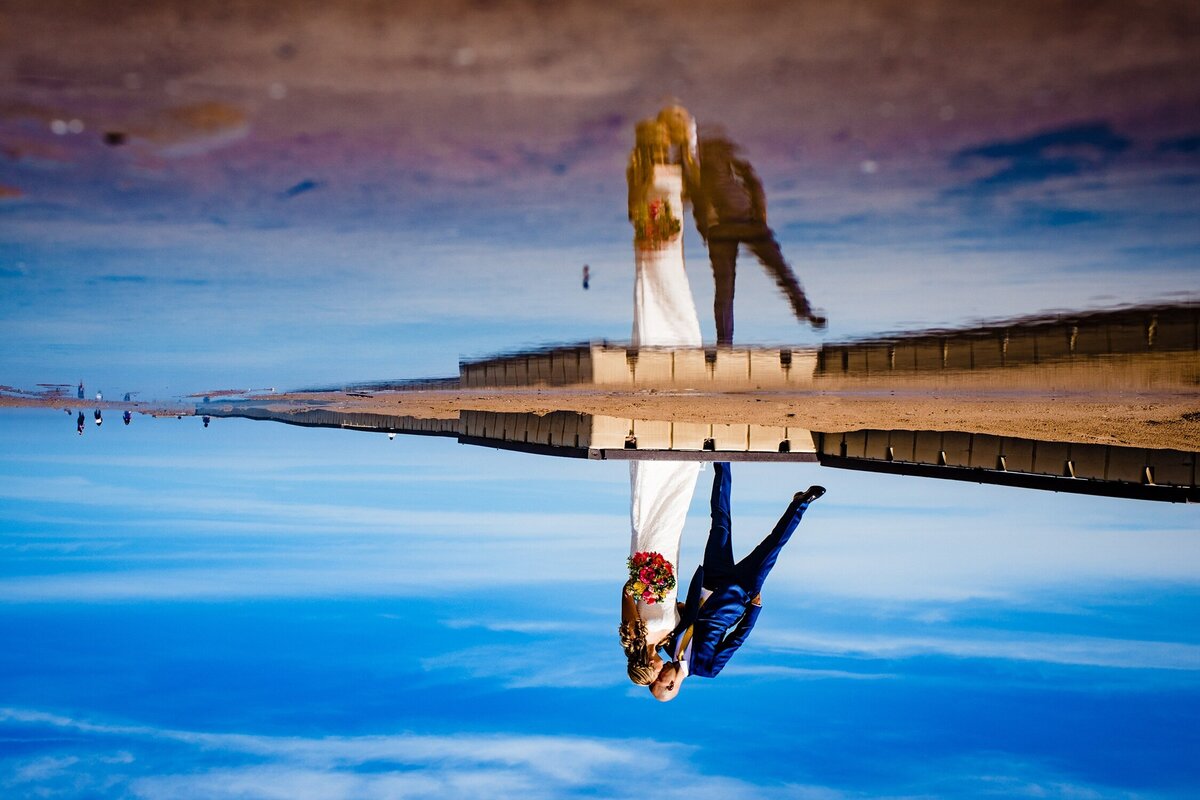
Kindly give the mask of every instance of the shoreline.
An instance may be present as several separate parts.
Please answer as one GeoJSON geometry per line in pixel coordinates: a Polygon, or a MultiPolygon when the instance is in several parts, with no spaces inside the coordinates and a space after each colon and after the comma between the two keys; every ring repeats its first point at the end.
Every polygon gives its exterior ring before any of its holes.
{"type": "MultiPolygon", "coordinates": [[[[1194,391],[1150,391],[1103,394],[1087,391],[1045,393],[1005,391],[986,392],[961,388],[824,390],[778,392],[760,391],[720,392],[565,388],[451,389],[386,392],[294,392],[248,397],[238,403],[216,400],[206,405],[228,411],[243,402],[282,413],[319,409],[355,413],[395,414],[430,419],[452,419],[462,410],[539,414],[566,411],[623,418],[718,423],[745,423],[832,432],[866,429],[956,431],[1057,441],[1104,444],[1200,452],[1200,396],[1194,391]]],[[[205,404],[93,401],[56,396],[17,395],[0,393],[0,408],[113,409],[160,417],[203,414],[205,404]]]]}

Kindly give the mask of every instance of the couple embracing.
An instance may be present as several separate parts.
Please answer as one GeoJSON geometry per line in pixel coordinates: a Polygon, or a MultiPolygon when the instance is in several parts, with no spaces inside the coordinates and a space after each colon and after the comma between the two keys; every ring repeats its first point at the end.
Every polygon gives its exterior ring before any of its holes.
{"type": "MultiPolygon", "coordinates": [[[[735,563],[732,546],[731,493],[731,471],[729,463],[716,462],[711,498],[711,526],[702,561],[691,579],[685,603],[677,603],[674,587],[660,600],[644,589],[638,592],[637,578],[632,576],[623,588],[620,636],[627,659],[627,672],[632,682],[647,686],[654,697],[663,702],[673,700],[687,676],[715,677],[748,637],[762,609],[761,591],[766,578],[810,504],[826,492],[818,485],[796,494],[772,530],[749,554],[735,563]],[[664,630],[663,622],[675,622],[664,630]]],[[[635,526],[633,547],[639,547],[638,532],[635,526]]],[[[675,565],[679,563],[677,539],[675,565]]]]}
{"type": "MultiPolygon", "coordinates": [[[[765,222],[765,199],[754,171],[722,139],[698,143],[694,121],[682,107],[672,106],[637,126],[637,140],[628,166],[629,216],[634,227],[635,265],[633,346],[702,347],[699,323],[684,265],[681,214],[685,195],[691,202],[698,229],[708,243],[717,290],[714,307],[719,345],[732,344],[734,267],[739,243],[746,243],[775,277],[799,317],[820,328],[825,320],[813,312],[765,222]]],[[[761,610],[761,585],[809,504],[825,492],[820,486],[796,495],[771,533],[746,558],[733,560],[730,512],[731,471],[728,463],[717,463],[712,493],[712,524],[703,561],[692,579],[685,603],[677,603],[678,589],[673,578],[656,593],[632,576],[622,591],[621,643],[627,657],[629,677],[664,702],[674,698],[687,675],[715,676],[747,637],[761,610]]],[[[673,575],[678,575],[680,541],[701,466],[695,462],[632,461],[631,466],[631,555],[656,554],[670,564],[673,575]]]]}
{"type": "Polygon", "coordinates": [[[827,319],[812,307],[767,222],[766,198],[758,175],[733,142],[717,131],[698,137],[695,121],[685,109],[678,105],[665,107],[656,118],[639,122],[627,170],[629,218],[635,230],[635,280],[633,346],[701,346],[699,324],[685,271],[681,216],[684,203],[690,203],[695,226],[707,246],[714,280],[714,317],[718,346],[729,346],[733,343],[736,264],[739,247],[746,244],[773,278],[799,320],[824,329],[827,319]]]}

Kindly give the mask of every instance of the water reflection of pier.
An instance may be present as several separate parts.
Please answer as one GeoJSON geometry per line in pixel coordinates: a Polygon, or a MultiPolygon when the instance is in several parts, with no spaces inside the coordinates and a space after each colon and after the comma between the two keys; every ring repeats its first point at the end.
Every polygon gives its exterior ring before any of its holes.
{"type": "Polygon", "coordinates": [[[862,376],[913,372],[983,370],[999,368],[1072,363],[1094,364],[1099,357],[1191,353],[1200,351],[1200,304],[1193,303],[1085,313],[1070,313],[980,326],[968,329],[924,332],[823,347],[818,354],[817,374],[823,376],[845,375],[862,376]]]}
{"type": "Polygon", "coordinates": [[[459,374],[460,388],[506,388],[585,385],[607,388],[645,388],[731,391],[809,389],[831,388],[843,380],[859,382],[874,380],[886,385],[905,378],[954,377],[1000,371],[1014,388],[1035,389],[1046,375],[1026,368],[1051,367],[1055,387],[1084,376],[1094,381],[1096,369],[1103,370],[1105,386],[1144,384],[1151,369],[1157,386],[1194,387],[1200,349],[1200,304],[1187,303],[1112,311],[1053,315],[956,330],[927,331],[811,348],[745,347],[689,349],[639,348],[604,342],[518,353],[461,363],[459,374]]]}

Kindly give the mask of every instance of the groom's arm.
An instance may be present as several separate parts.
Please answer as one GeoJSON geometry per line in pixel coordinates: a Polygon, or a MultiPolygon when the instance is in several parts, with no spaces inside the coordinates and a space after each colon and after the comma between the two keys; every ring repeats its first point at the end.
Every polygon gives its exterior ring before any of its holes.
{"type": "Polygon", "coordinates": [[[718,674],[730,658],[747,638],[754,625],[761,610],[761,606],[752,603],[747,608],[736,627],[717,647],[713,659],[711,673],[714,676],[718,674]]]}

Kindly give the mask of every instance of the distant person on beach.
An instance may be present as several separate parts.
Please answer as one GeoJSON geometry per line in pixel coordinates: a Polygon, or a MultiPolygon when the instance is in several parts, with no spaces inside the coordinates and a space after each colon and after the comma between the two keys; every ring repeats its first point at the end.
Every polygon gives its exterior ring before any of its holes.
{"type": "Polygon", "coordinates": [[[130,411],[126,410],[123,415],[123,423],[127,426],[131,423],[132,416],[130,411]]]}
{"type": "Polygon", "coordinates": [[[585,264],[582,269],[582,288],[585,290],[589,290],[590,270],[589,266],[585,264]]]}
{"type": "Polygon", "coordinates": [[[98,427],[102,425],[103,421],[101,409],[96,409],[94,412],[94,419],[95,423],[98,427]]]}
{"type": "Polygon", "coordinates": [[[84,399],[85,394],[85,390],[83,382],[81,381],[78,386],[77,395],[77,399],[84,399]]]}
{"type": "Polygon", "coordinates": [[[203,425],[205,428],[209,427],[210,420],[209,416],[206,415],[202,417],[203,425]]]}
{"type": "Polygon", "coordinates": [[[77,431],[79,435],[83,435],[86,421],[84,413],[82,411],[78,413],[76,423],[77,427],[77,431]]]}

